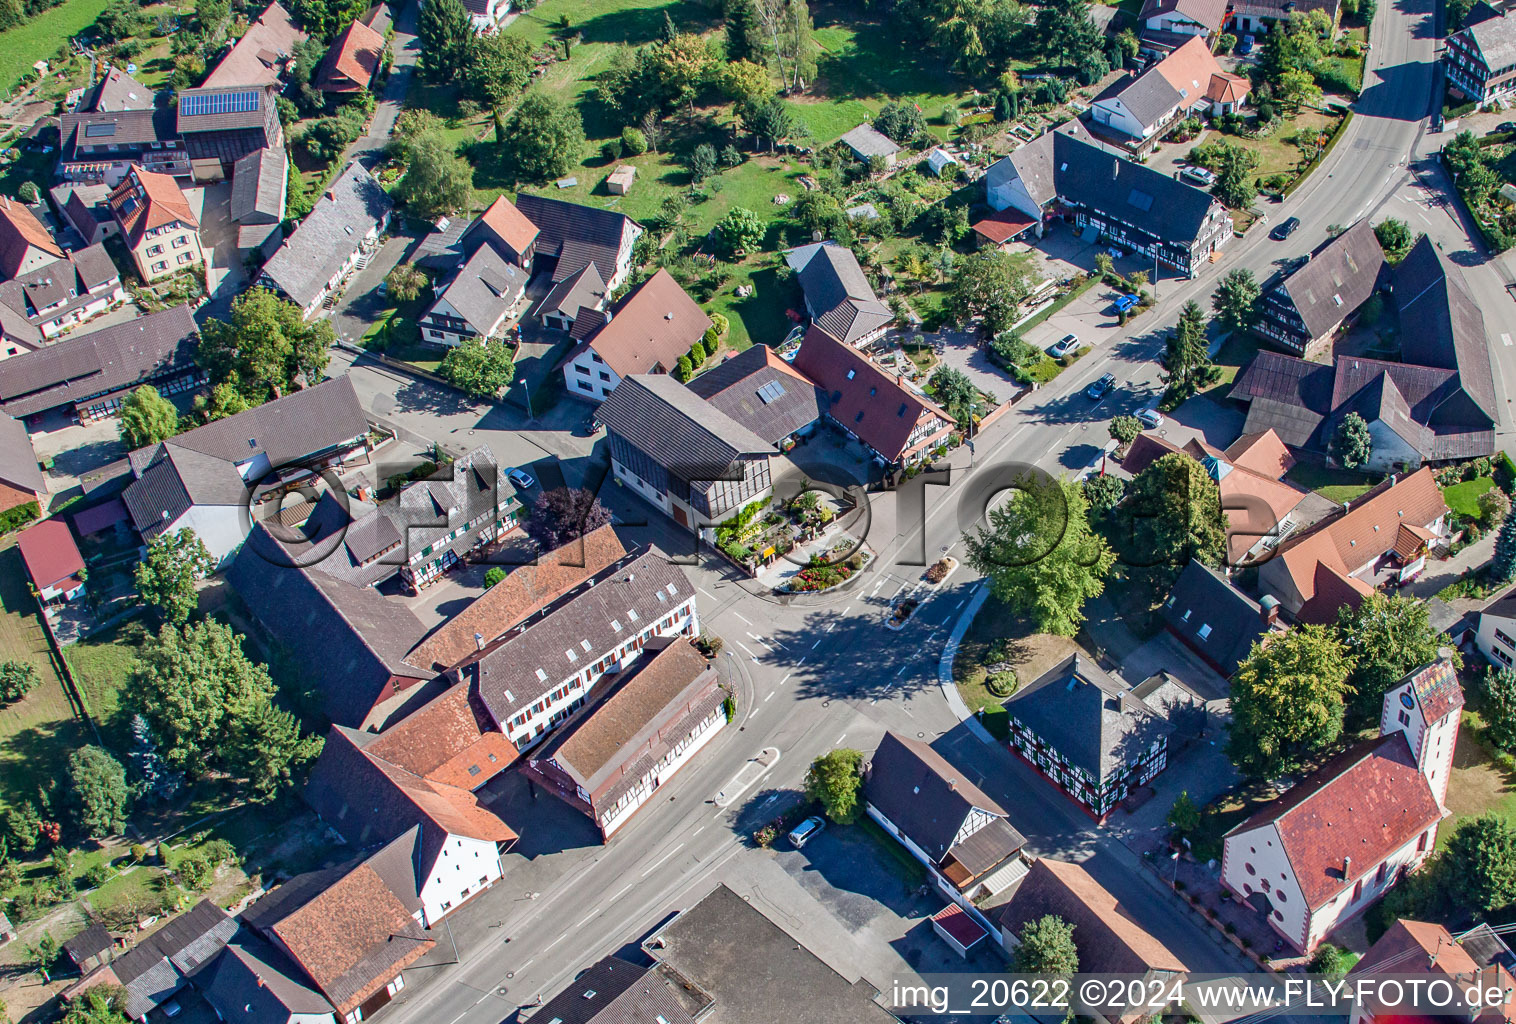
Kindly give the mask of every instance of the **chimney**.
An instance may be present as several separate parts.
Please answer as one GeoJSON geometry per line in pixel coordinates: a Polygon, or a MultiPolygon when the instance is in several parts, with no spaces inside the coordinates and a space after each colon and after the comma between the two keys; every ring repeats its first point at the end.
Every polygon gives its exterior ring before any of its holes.
{"type": "Polygon", "coordinates": [[[1343,858],[1342,875],[1344,880],[1348,880],[1351,870],[1352,861],[1351,856],[1345,855],[1343,858]]]}
{"type": "Polygon", "coordinates": [[[1440,646],[1437,652],[1438,662],[1447,663],[1452,661],[1454,653],[1453,648],[1445,646],[1440,646]]]}
{"type": "Polygon", "coordinates": [[[1121,162],[1119,158],[1113,159],[1112,168],[1112,180],[1118,179],[1121,167],[1121,162]]]}
{"type": "Polygon", "coordinates": [[[485,641],[484,637],[481,633],[477,632],[474,634],[474,638],[476,645],[476,649],[482,651],[485,645],[485,641]]]}
{"type": "Polygon", "coordinates": [[[1277,621],[1279,612],[1279,600],[1272,595],[1265,595],[1260,601],[1259,605],[1260,611],[1260,618],[1265,627],[1270,627],[1277,621]]]}

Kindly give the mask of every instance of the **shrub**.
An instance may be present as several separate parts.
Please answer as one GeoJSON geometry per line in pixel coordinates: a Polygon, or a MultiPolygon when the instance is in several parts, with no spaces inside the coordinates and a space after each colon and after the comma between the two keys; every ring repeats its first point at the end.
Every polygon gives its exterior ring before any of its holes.
{"type": "Polygon", "coordinates": [[[981,723],[989,734],[996,739],[1003,741],[1009,738],[1010,727],[1009,720],[1010,716],[1006,708],[999,705],[983,708],[980,714],[981,723]]]}
{"type": "Polygon", "coordinates": [[[929,567],[925,575],[928,582],[937,583],[946,577],[949,571],[950,567],[947,559],[941,559],[929,567]]]}
{"type": "Polygon", "coordinates": [[[483,581],[486,589],[492,588],[505,579],[507,574],[504,569],[497,566],[489,569],[485,574],[483,581]]]}
{"type": "Polygon", "coordinates": [[[197,892],[204,891],[211,883],[214,877],[214,867],[204,853],[197,851],[191,851],[180,855],[174,869],[179,880],[185,887],[197,892]]]}
{"type": "Polygon", "coordinates": [[[713,657],[719,653],[725,644],[723,638],[715,634],[701,633],[694,642],[697,648],[708,657],[713,657]]]}
{"type": "Polygon", "coordinates": [[[627,153],[633,156],[641,155],[648,150],[648,141],[646,135],[637,127],[628,127],[623,130],[621,138],[627,153]]]}
{"type": "Polygon", "coordinates": [[[40,510],[37,502],[33,501],[15,506],[0,513],[0,534],[7,533],[16,530],[38,518],[40,510]]]}
{"type": "Polygon", "coordinates": [[[236,859],[236,850],[228,840],[218,838],[208,842],[202,847],[202,851],[212,865],[218,866],[236,859]]]}
{"type": "Polygon", "coordinates": [[[147,849],[142,843],[133,843],[130,848],[130,857],[134,863],[141,863],[147,855],[147,849]]]}
{"type": "Polygon", "coordinates": [[[97,888],[105,883],[113,873],[108,863],[98,863],[85,872],[83,877],[89,888],[97,888]]]}
{"type": "Polygon", "coordinates": [[[604,142],[601,146],[601,154],[607,163],[613,162],[621,157],[623,150],[623,140],[619,138],[614,138],[604,142]]]}
{"type": "Polygon", "coordinates": [[[995,696],[1003,698],[1012,696],[1019,688],[1019,680],[1014,670],[1004,670],[992,673],[986,678],[986,688],[995,696]]]}

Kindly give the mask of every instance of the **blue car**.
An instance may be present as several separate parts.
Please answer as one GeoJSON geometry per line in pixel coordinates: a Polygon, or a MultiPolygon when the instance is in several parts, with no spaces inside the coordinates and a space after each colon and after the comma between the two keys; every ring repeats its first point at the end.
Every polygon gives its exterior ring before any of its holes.
{"type": "Polygon", "coordinates": [[[1128,312],[1138,304],[1139,300],[1138,296],[1131,294],[1122,294],[1117,297],[1113,304],[1112,311],[1116,314],[1122,314],[1128,312]]]}
{"type": "Polygon", "coordinates": [[[1244,35],[1234,52],[1239,56],[1247,56],[1253,51],[1255,44],[1255,39],[1253,35],[1244,35]]]}

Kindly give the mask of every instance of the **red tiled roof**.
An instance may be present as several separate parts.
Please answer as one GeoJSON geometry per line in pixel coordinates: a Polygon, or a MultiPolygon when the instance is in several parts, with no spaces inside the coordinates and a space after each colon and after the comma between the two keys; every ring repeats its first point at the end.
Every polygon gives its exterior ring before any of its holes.
{"type": "Polygon", "coordinates": [[[956,941],[966,950],[987,936],[985,930],[960,907],[953,902],[931,917],[933,922],[956,941]]]}
{"type": "Polygon", "coordinates": [[[972,225],[974,231],[994,244],[1002,244],[1014,238],[1023,231],[1037,223],[1036,219],[1012,208],[1001,211],[994,211],[972,225]]]}
{"type": "Polygon", "coordinates": [[[1397,557],[1406,561],[1435,539],[1435,535],[1430,531],[1422,527],[1401,522],[1393,551],[1397,557]]]}
{"type": "Polygon", "coordinates": [[[480,217],[481,221],[489,227],[518,254],[523,254],[537,238],[539,230],[511,201],[503,192],[480,217]]]}
{"type": "Polygon", "coordinates": [[[1451,712],[1464,706],[1464,693],[1458,682],[1456,671],[1451,661],[1438,660],[1414,672],[1411,680],[1413,690],[1425,716],[1431,722],[1439,721],[1451,712]]]}
{"type": "Polygon", "coordinates": [[[519,751],[503,734],[490,728],[486,711],[474,701],[468,685],[459,683],[398,723],[390,726],[365,747],[366,752],[433,782],[468,790],[475,790],[515,761],[519,751]]]}
{"type": "Polygon", "coordinates": [[[1272,428],[1262,432],[1244,435],[1225,450],[1225,458],[1232,464],[1273,479],[1282,478],[1297,462],[1272,428]]]}
{"type": "Polygon", "coordinates": [[[329,49],[317,78],[317,88],[327,92],[360,92],[368,87],[380,63],[385,43],[382,35],[362,22],[355,20],[336,38],[329,49]]]}
{"type": "Polygon", "coordinates": [[[1335,758],[1227,835],[1228,839],[1272,822],[1308,905],[1313,909],[1323,906],[1351,884],[1343,875],[1344,857],[1350,857],[1356,869],[1349,874],[1353,879],[1382,862],[1386,857],[1441,820],[1442,812],[1429,784],[1417,766],[1403,733],[1399,732],[1359,744],[1335,758]]]}
{"type": "Polygon", "coordinates": [[[1312,596],[1304,602],[1296,616],[1298,622],[1310,624],[1331,624],[1337,622],[1340,609],[1345,607],[1351,610],[1356,610],[1363,598],[1374,592],[1373,588],[1365,582],[1355,577],[1345,574],[1326,562],[1315,562],[1314,568],[1312,596]]]}
{"type": "Polygon", "coordinates": [[[620,377],[644,373],[671,372],[679,360],[711,325],[712,321],[665,269],[660,270],[625,298],[613,311],[612,319],[576,348],[564,361],[569,361],[586,347],[592,349],[620,377]]]}
{"type": "Polygon", "coordinates": [[[109,205],[133,248],[140,244],[146,231],[176,222],[198,229],[199,224],[182,190],[171,175],[148,171],[134,165],[109,198],[109,205]]]}
{"type": "Polygon", "coordinates": [[[1167,455],[1183,453],[1182,449],[1154,434],[1142,433],[1129,446],[1121,462],[1122,468],[1135,477],[1154,462],[1167,455]]]}
{"type": "Polygon", "coordinates": [[[1225,72],[1220,72],[1212,75],[1206,93],[1206,98],[1212,102],[1233,103],[1242,103],[1249,91],[1249,80],[1240,76],[1225,72]]]}
{"type": "Polygon", "coordinates": [[[55,584],[77,573],[84,568],[84,563],[69,527],[60,519],[47,519],[23,531],[18,537],[17,545],[33,582],[40,588],[55,584]]]}
{"type": "MultiPolygon", "coordinates": [[[[1461,989],[1475,986],[1508,994],[1516,990],[1510,974],[1497,963],[1484,968],[1442,925],[1401,919],[1392,924],[1348,973],[1355,978],[1378,974],[1410,977],[1425,975],[1450,979],[1461,989]]],[[[1482,1022],[1511,1021],[1516,1015],[1516,1000],[1509,999],[1504,1005],[1491,1008],[1475,1019],[1482,1022]]],[[[1413,1015],[1378,1013],[1376,1004],[1370,1003],[1371,1019],[1386,1024],[1414,1019],[1413,1015]]],[[[1439,1016],[1425,1016],[1428,1024],[1447,1020],[1439,1016]]]]}
{"type": "Polygon", "coordinates": [[[43,224],[22,204],[4,196],[0,196],[0,272],[7,280],[20,274],[28,248],[35,247],[57,258],[63,258],[65,254],[43,224]]]}
{"type": "Polygon", "coordinates": [[[897,376],[889,373],[857,351],[813,326],[806,333],[800,349],[795,356],[794,365],[828,395],[828,414],[888,461],[897,461],[907,450],[907,444],[923,413],[929,412],[939,416],[949,428],[954,422],[947,412],[903,385],[897,376]]]}

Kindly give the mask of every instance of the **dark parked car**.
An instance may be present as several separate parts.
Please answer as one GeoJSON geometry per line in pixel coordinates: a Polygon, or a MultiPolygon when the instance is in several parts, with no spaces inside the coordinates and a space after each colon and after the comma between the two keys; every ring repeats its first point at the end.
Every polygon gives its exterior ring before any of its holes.
{"type": "Polygon", "coordinates": [[[1112,307],[1113,312],[1117,314],[1128,312],[1138,304],[1139,300],[1138,296],[1131,294],[1121,294],[1114,301],[1112,307]]]}
{"type": "Polygon", "coordinates": [[[1300,226],[1299,218],[1291,216],[1276,226],[1270,233],[1270,237],[1275,240],[1284,240],[1291,236],[1300,226]]]}
{"type": "Polygon", "coordinates": [[[1091,400],[1099,401],[1115,386],[1116,380],[1114,374],[1108,373],[1087,388],[1085,392],[1091,400]]]}

